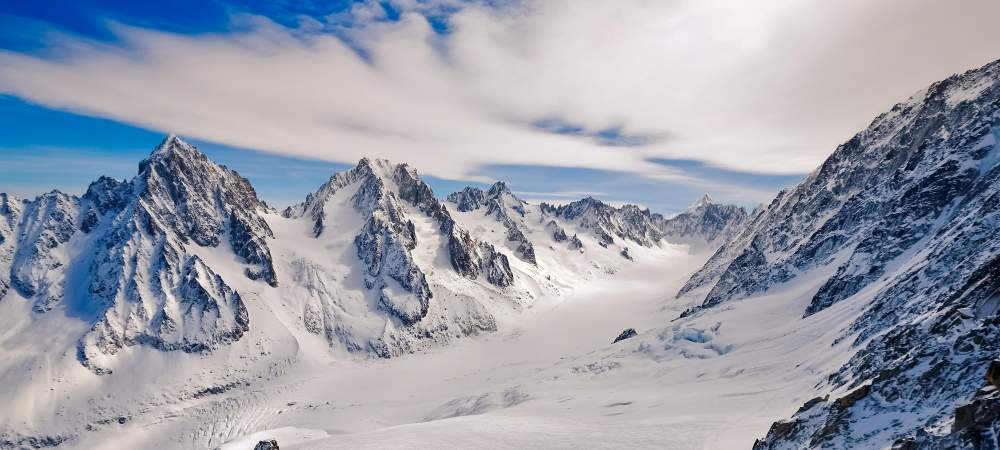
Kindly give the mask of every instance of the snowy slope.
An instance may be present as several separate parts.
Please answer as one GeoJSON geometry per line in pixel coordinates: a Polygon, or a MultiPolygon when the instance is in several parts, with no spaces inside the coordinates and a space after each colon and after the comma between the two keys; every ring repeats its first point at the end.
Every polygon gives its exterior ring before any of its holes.
{"type": "Polygon", "coordinates": [[[440,200],[409,165],[365,158],[280,214],[262,204],[247,181],[171,135],[145,160],[132,180],[99,179],[82,198],[53,191],[30,201],[0,195],[0,402],[0,448],[251,448],[261,439],[277,439],[283,448],[996,448],[1000,397],[982,378],[998,351],[1000,184],[1000,61],[937,83],[884,115],[842,146],[814,174],[753,213],[701,199],[685,212],[669,218],[630,204],[618,208],[590,198],[559,206],[525,203],[502,181],[485,190],[470,187],[440,200]],[[636,335],[613,343],[628,328],[636,335]]]}
{"type": "MultiPolygon", "coordinates": [[[[1000,149],[1000,61],[938,82],[874,120],[870,127],[839,147],[822,166],[794,188],[782,193],[750,219],[749,226],[724,246],[681,289],[679,297],[702,299],[701,304],[685,313],[692,316],[758,292],[780,292],[785,284],[821,272],[824,278],[800,312],[805,317],[821,315],[844,301],[856,305],[856,318],[840,332],[838,343],[850,343],[851,360],[834,370],[816,387],[819,399],[807,405],[789,421],[777,423],[755,448],[885,448],[894,443],[902,445],[984,448],[987,440],[996,445],[997,413],[979,423],[963,425],[954,411],[978,394],[988,363],[998,357],[997,272],[1000,243],[998,207],[1000,200],[1000,149]]],[[[1000,411],[997,399],[985,399],[982,404],[1000,411]]]]}
{"type": "Polygon", "coordinates": [[[204,427],[224,427],[229,419],[238,422],[261,400],[252,394],[293,371],[305,373],[339,364],[362,364],[370,357],[394,357],[429,350],[460,338],[516,329],[539,299],[567,298],[637,262],[655,262],[686,249],[663,241],[646,246],[625,239],[606,249],[590,234],[557,242],[551,223],[576,231],[578,223],[554,216],[542,218],[542,207],[517,200],[501,182],[490,198],[497,201],[487,216],[440,201],[410,166],[365,158],[355,168],[335,175],[302,203],[279,214],[260,201],[249,182],[234,171],[211,161],[194,147],[171,134],[144,160],[131,180],[98,179],[81,198],[55,191],[28,201],[0,195],[0,365],[1,399],[13,407],[0,420],[0,447],[90,446],[90,440],[122,437],[153,446],[141,436],[118,435],[118,428],[136,426],[169,432],[168,441],[154,446],[202,446],[232,434],[204,427]],[[233,416],[219,415],[215,398],[230,392],[240,392],[233,416]]]}

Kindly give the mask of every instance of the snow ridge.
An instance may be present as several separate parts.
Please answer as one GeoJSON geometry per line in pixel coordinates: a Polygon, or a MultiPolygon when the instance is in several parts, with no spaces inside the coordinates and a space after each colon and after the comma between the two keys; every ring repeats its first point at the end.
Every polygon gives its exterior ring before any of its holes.
{"type": "Polygon", "coordinates": [[[971,430],[961,427],[954,407],[971,401],[984,408],[1000,408],[1000,399],[979,392],[987,365],[998,353],[997,291],[998,285],[1000,170],[996,163],[997,137],[1000,132],[1000,60],[937,83],[875,119],[869,127],[840,146],[815,172],[753,215],[745,229],[728,242],[683,287],[677,296],[708,291],[700,306],[686,312],[687,316],[732,300],[779,287],[781,283],[822,267],[836,268],[809,300],[802,316],[818,315],[849,299],[863,299],[860,313],[837,342],[850,342],[856,354],[827,379],[820,389],[848,393],[835,400],[821,399],[808,403],[789,421],[775,423],[765,439],[754,445],[757,449],[818,447],[851,448],[921,447],[980,448],[983,437],[996,431],[1000,418],[995,413],[971,430]],[[887,426],[877,431],[866,425],[876,419],[887,426]]]}

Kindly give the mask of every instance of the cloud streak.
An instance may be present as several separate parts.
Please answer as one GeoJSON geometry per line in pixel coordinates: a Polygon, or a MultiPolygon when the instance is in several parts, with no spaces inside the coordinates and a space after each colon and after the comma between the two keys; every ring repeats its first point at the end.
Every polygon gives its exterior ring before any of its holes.
{"type": "Polygon", "coordinates": [[[236,17],[244,26],[237,32],[188,36],[112,24],[118,43],[104,44],[64,35],[53,40],[53,51],[45,56],[0,52],[0,90],[47,106],[98,116],[232,146],[346,163],[368,155],[413,162],[425,173],[448,179],[476,179],[481,167],[504,164],[600,169],[689,184],[706,183],[690,173],[653,162],[663,158],[695,160],[734,171],[781,174],[806,172],[875,115],[929,82],[994,58],[1000,31],[991,21],[1000,14],[1000,3],[974,0],[957,4],[927,0],[860,1],[778,0],[772,2],[672,1],[630,0],[619,1],[526,0],[497,7],[449,2],[394,2],[400,20],[388,21],[378,3],[366,3],[327,19],[303,18],[298,28],[288,28],[259,17],[236,17]],[[448,34],[437,33],[426,17],[448,12],[448,34]],[[556,133],[538,123],[574,124],[575,133],[556,133]]]}

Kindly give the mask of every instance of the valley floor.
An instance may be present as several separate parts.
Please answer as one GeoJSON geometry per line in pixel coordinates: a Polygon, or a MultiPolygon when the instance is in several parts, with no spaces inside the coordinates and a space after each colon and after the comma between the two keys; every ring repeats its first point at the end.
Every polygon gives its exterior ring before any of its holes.
{"type": "Polygon", "coordinates": [[[300,350],[300,358],[279,377],[216,396],[209,401],[181,407],[161,423],[133,423],[80,443],[108,448],[144,448],[179,441],[229,450],[250,449],[261,439],[277,439],[282,449],[346,448],[749,448],[774,420],[787,416],[812,395],[815,383],[846,356],[829,350],[834,330],[853,315],[848,307],[816,319],[800,320],[804,299],[819,286],[807,280],[784,290],[783,298],[755,297],[705,315],[670,322],[688,305],[672,298],[679,285],[704,258],[678,247],[568,295],[540,299],[515,322],[513,317],[502,320],[499,333],[464,340],[424,353],[388,360],[347,361],[300,350]],[[639,336],[611,345],[611,341],[628,326],[638,329],[639,336]],[[183,431],[187,436],[168,436],[183,431]]]}

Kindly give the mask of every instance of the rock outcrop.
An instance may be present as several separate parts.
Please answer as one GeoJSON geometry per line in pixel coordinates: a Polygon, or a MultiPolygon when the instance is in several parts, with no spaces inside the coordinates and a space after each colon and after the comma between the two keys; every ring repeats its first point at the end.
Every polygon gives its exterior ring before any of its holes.
{"type": "Polygon", "coordinates": [[[627,328],[620,333],[613,341],[613,344],[624,340],[629,339],[638,335],[637,331],[633,328],[627,328]]]}
{"type": "Polygon", "coordinates": [[[996,421],[959,420],[951,406],[975,397],[964,412],[990,417],[995,399],[977,394],[984,372],[1000,351],[1000,233],[1000,145],[1000,65],[1000,60],[934,84],[875,120],[870,127],[842,145],[816,172],[754,215],[748,228],[727,244],[688,283],[683,292],[710,285],[703,308],[763,290],[821,266],[835,267],[803,312],[805,316],[822,313],[832,305],[859,294],[866,295],[863,309],[837,342],[849,341],[858,351],[824,383],[826,389],[853,389],[869,385],[870,395],[856,402],[826,402],[794,416],[800,431],[791,436],[767,436],[760,448],[849,447],[884,447],[894,442],[901,448],[984,448],[976,436],[996,429],[996,421]],[[889,427],[878,434],[862,431],[875,418],[889,427]],[[953,421],[958,428],[942,441],[937,431],[953,421]]]}
{"type": "Polygon", "coordinates": [[[83,222],[94,234],[97,251],[92,260],[88,290],[92,302],[101,309],[93,328],[80,342],[78,356],[82,363],[100,374],[109,370],[111,358],[127,345],[146,345],[165,351],[203,352],[239,340],[249,328],[249,316],[240,295],[212,268],[192,252],[189,246],[214,247],[226,244],[246,263],[245,275],[275,287],[277,281],[267,242],[274,235],[259,213],[265,208],[247,180],[236,173],[211,161],[194,147],[171,135],[139,167],[139,175],[127,183],[103,178],[91,185],[84,197],[87,212],[83,222]]]}
{"type": "Polygon", "coordinates": [[[725,243],[741,230],[747,220],[748,214],[744,208],[734,205],[719,204],[706,194],[681,213],[668,219],[659,219],[659,225],[667,239],[683,242],[693,242],[711,246],[725,243]]]}
{"type": "Polygon", "coordinates": [[[417,263],[412,253],[418,242],[414,224],[403,206],[403,202],[435,222],[441,235],[447,243],[448,258],[454,271],[469,279],[482,278],[499,289],[513,284],[513,275],[506,257],[489,244],[475,239],[455,222],[446,208],[434,195],[430,187],[407,164],[394,164],[388,161],[364,158],[352,169],[335,175],[302,203],[284,210],[283,215],[290,218],[308,217],[313,223],[312,229],[316,237],[322,236],[326,227],[327,214],[326,205],[335,194],[345,189],[350,189],[353,207],[365,223],[354,239],[358,257],[365,268],[365,287],[379,292],[379,304],[382,309],[396,318],[404,325],[413,325],[425,317],[434,294],[428,283],[426,270],[417,263]]]}
{"type": "Polygon", "coordinates": [[[138,176],[127,182],[101,176],[81,198],[55,191],[25,202],[0,194],[0,296],[12,288],[32,303],[34,312],[41,314],[61,305],[73,314],[93,319],[93,327],[78,343],[78,360],[97,373],[107,373],[113,365],[113,356],[126,346],[143,345],[166,351],[202,352],[236,341],[249,329],[249,317],[239,294],[194,252],[191,246],[210,247],[229,246],[251,279],[278,284],[266,240],[274,237],[259,212],[265,209],[247,180],[228,169],[212,162],[194,147],[171,135],[140,165],[138,176]],[[66,284],[70,271],[87,274],[81,289],[67,292],[66,284]],[[73,304],[63,305],[69,296],[73,304]]]}
{"type": "Polygon", "coordinates": [[[475,187],[467,187],[461,191],[453,193],[448,196],[448,201],[455,204],[459,211],[466,212],[480,210],[484,210],[486,215],[491,217],[505,228],[507,241],[514,252],[519,258],[533,265],[537,265],[534,246],[525,234],[523,221],[525,216],[525,202],[519,198],[501,181],[494,184],[485,192],[475,187]]]}
{"type": "Polygon", "coordinates": [[[254,448],[254,450],[279,450],[279,446],[276,440],[263,440],[258,442],[254,448]]]}

